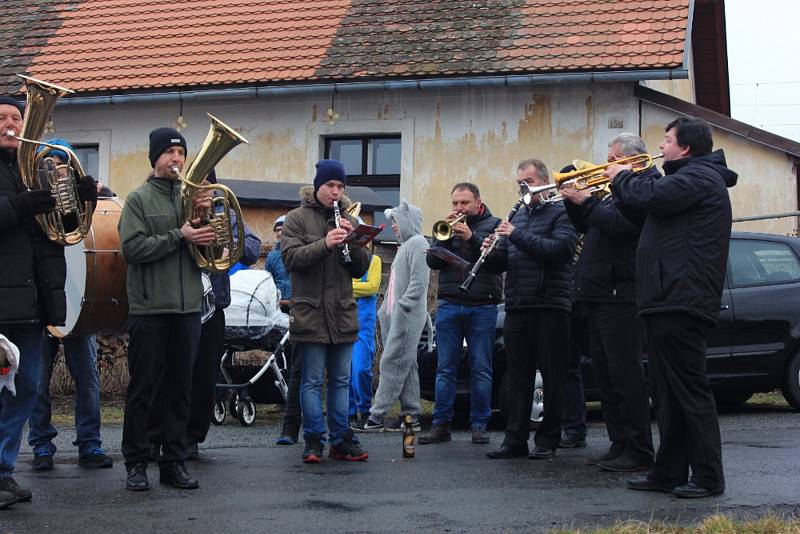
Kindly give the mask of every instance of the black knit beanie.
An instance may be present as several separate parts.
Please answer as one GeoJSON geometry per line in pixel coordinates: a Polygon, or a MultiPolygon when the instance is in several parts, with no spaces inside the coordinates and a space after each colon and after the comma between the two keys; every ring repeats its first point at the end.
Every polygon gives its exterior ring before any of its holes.
{"type": "Polygon", "coordinates": [[[15,107],[19,110],[21,114],[24,114],[24,107],[22,102],[11,97],[5,96],[0,96],[0,105],[10,105],[15,107]]]}
{"type": "Polygon", "coordinates": [[[149,157],[152,167],[155,167],[155,163],[159,156],[168,148],[172,146],[182,146],[186,152],[187,146],[185,138],[175,129],[166,127],[161,127],[150,132],[149,137],[150,142],[149,149],[149,157]]]}

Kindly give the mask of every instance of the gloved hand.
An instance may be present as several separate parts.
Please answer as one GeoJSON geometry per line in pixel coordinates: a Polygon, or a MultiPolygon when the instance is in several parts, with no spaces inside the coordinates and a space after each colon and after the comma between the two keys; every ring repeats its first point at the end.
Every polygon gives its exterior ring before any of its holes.
{"type": "Polygon", "coordinates": [[[33,190],[31,191],[24,191],[10,197],[11,203],[20,218],[38,214],[51,212],[55,207],[55,200],[49,191],[43,190],[33,190]]]}
{"type": "Polygon", "coordinates": [[[93,177],[89,175],[85,175],[79,182],[77,188],[79,199],[82,202],[90,202],[97,203],[97,185],[93,177]]]}

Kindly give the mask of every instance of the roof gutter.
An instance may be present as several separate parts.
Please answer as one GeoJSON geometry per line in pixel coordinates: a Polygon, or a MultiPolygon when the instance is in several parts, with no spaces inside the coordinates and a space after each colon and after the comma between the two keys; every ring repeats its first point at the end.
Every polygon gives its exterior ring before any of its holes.
{"type": "Polygon", "coordinates": [[[66,97],[59,99],[57,106],[117,105],[149,103],[166,103],[182,101],[221,99],[247,99],[280,96],[289,96],[372,91],[443,89],[475,87],[512,87],[551,84],[580,83],[637,82],[643,80],[658,80],[687,79],[690,75],[685,68],[630,71],[519,75],[385,81],[328,83],[301,85],[267,86],[205,90],[177,91],[162,93],[132,94],[80,97],[66,97]]]}

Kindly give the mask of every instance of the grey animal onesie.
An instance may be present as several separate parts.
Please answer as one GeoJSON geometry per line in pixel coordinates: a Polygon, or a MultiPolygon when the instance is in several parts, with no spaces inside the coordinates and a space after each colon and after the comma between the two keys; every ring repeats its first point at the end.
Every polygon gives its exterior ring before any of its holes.
{"type": "Polygon", "coordinates": [[[430,246],[421,231],[422,214],[420,209],[402,200],[398,207],[386,211],[387,218],[396,222],[399,229],[400,247],[392,264],[390,278],[393,284],[394,301],[390,310],[387,297],[378,311],[378,316],[384,348],[380,362],[380,381],[370,412],[377,417],[384,417],[394,402],[399,399],[402,413],[419,414],[421,408],[417,356],[418,342],[427,318],[427,291],[430,274],[426,261],[426,251],[430,246]]]}

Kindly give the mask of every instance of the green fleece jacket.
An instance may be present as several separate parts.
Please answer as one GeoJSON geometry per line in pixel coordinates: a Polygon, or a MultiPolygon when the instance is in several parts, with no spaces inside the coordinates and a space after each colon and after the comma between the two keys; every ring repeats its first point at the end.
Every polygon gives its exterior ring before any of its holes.
{"type": "Polygon", "coordinates": [[[151,177],[145,183],[127,197],[119,223],[119,230],[123,255],[127,263],[127,290],[130,315],[177,314],[200,312],[203,289],[200,270],[190,254],[180,231],[184,221],[181,205],[180,182],[151,177]]]}

